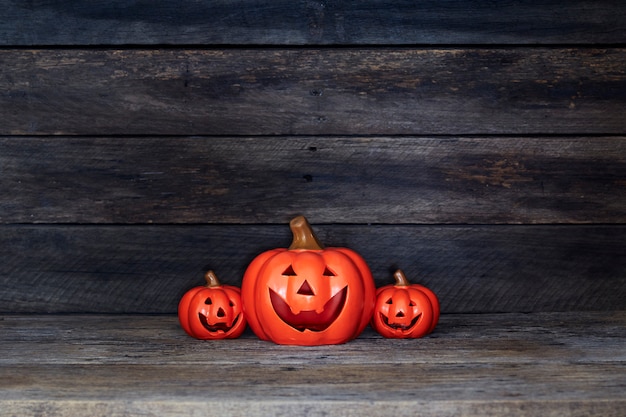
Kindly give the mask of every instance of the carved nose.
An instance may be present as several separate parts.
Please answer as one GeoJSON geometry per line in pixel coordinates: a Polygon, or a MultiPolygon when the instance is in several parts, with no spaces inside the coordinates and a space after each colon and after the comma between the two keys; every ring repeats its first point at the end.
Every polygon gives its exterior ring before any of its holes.
{"type": "Polygon", "coordinates": [[[297,294],[304,295],[315,295],[312,288],[310,286],[306,280],[305,280],[297,292],[297,294]]]}
{"type": "Polygon", "coordinates": [[[396,317],[405,317],[405,315],[403,311],[399,311],[396,315],[396,317]]]}
{"type": "Polygon", "coordinates": [[[224,310],[220,307],[217,312],[217,317],[224,317],[225,315],[225,314],[224,310]]]}

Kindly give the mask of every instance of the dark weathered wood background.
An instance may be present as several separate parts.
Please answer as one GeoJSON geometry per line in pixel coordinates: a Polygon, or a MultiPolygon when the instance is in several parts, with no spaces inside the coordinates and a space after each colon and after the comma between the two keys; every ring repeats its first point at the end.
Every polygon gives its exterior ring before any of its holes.
{"type": "Polygon", "coordinates": [[[368,260],[379,285],[390,282],[393,268],[402,268],[411,279],[428,285],[440,296],[443,313],[599,310],[626,310],[626,3],[619,1],[532,2],[440,1],[217,1],[62,1],[0,2],[0,313],[174,313],[181,293],[200,282],[207,267],[215,270],[224,282],[238,284],[248,262],[261,251],[290,243],[288,220],[304,213],[328,246],[352,246],[368,260]]]}

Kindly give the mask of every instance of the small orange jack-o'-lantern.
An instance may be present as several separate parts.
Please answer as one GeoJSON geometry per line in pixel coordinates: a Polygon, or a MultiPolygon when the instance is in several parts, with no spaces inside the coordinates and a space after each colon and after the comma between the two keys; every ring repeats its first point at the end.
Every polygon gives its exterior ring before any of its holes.
{"type": "Polygon", "coordinates": [[[393,275],[397,283],[378,288],[375,307],[371,322],[372,327],[383,336],[389,338],[419,338],[432,332],[437,324],[439,318],[440,310],[438,299],[432,291],[425,287],[417,284],[410,284],[402,271],[399,270],[393,275]]]}
{"type": "Polygon", "coordinates": [[[290,247],[270,250],[257,256],[246,269],[242,284],[242,299],[247,320],[251,328],[259,338],[280,344],[307,345],[341,344],[358,336],[368,324],[373,310],[375,295],[375,286],[368,266],[356,252],[346,248],[324,248],[316,238],[306,218],[298,216],[289,223],[293,234],[293,241],[290,247]]]}
{"type": "Polygon", "coordinates": [[[213,271],[208,271],[205,276],[206,285],[192,288],[182,297],[178,307],[178,318],[183,329],[192,337],[205,340],[214,339],[237,338],[243,333],[246,323],[242,308],[240,289],[234,286],[222,285],[213,271]]]}

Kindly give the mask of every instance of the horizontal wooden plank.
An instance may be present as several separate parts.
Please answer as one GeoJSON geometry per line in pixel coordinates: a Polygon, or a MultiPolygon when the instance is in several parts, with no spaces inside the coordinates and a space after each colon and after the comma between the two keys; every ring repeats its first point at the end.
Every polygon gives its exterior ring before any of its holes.
{"type": "Polygon", "coordinates": [[[11,415],[46,414],[112,416],[152,415],[187,415],[191,409],[197,416],[256,415],[311,415],[415,415],[416,409],[424,416],[458,415],[473,416],[516,416],[599,415],[617,417],[623,415],[626,360],[623,347],[626,318],[625,312],[506,315],[443,315],[434,334],[419,340],[385,340],[368,329],[361,337],[344,345],[304,347],[281,346],[259,340],[248,332],[238,340],[205,342],[190,338],[181,331],[174,316],[4,316],[0,321],[0,407],[11,415]]]}
{"type": "Polygon", "coordinates": [[[581,364],[625,362],[626,358],[622,337],[626,336],[626,313],[622,311],[603,312],[563,312],[520,314],[443,314],[434,333],[418,340],[385,339],[369,327],[355,340],[340,346],[285,347],[259,340],[249,328],[237,340],[201,341],[188,337],[181,328],[175,315],[54,315],[0,315],[0,363],[2,367],[26,364],[36,365],[133,365],[139,361],[144,365],[193,365],[206,361],[206,351],[211,350],[211,363],[215,365],[263,366],[282,365],[301,365],[305,362],[315,366],[330,364],[353,365],[372,363],[383,365],[411,366],[429,364],[444,365],[466,363],[473,365],[538,365],[564,361],[581,364]],[[299,355],[293,351],[306,352],[306,359],[299,355]],[[466,354],[459,356],[459,349],[466,349],[466,354]]]}
{"type": "MultiPolygon", "coordinates": [[[[439,296],[444,313],[626,310],[626,226],[463,226],[313,225],[324,245],[349,247],[358,251],[369,264],[378,286],[391,283],[393,270],[402,268],[411,280],[426,285],[439,296]]],[[[291,238],[287,224],[260,226],[4,226],[0,227],[0,309],[5,313],[175,313],[178,302],[185,291],[203,282],[202,276],[207,269],[214,269],[224,283],[240,285],[245,268],[255,256],[268,249],[290,246],[291,238]]]]}
{"type": "Polygon", "coordinates": [[[204,49],[112,50],[104,49],[0,50],[0,64],[4,70],[0,78],[0,134],[83,134],[87,135],[132,134],[186,135],[361,134],[624,134],[626,126],[626,48],[513,48],[479,49],[387,48],[331,49],[204,49]]]}
{"type": "Polygon", "coordinates": [[[53,137],[0,137],[0,223],[285,223],[301,212],[317,223],[626,223],[626,137],[316,137],[111,137],[95,138],[53,137]]]}
{"type": "Polygon", "coordinates": [[[304,1],[262,0],[197,2],[189,0],[173,2],[164,0],[131,3],[122,0],[94,1],[17,2],[2,0],[0,4],[3,16],[0,20],[0,45],[82,45],[231,44],[301,45],[322,44],[475,44],[620,43],[626,42],[626,8],[623,2],[613,0],[561,2],[555,0],[538,2],[520,1],[501,4],[482,1],[436,0],[415,2],[411,0],[379,1],[304,1]]]}

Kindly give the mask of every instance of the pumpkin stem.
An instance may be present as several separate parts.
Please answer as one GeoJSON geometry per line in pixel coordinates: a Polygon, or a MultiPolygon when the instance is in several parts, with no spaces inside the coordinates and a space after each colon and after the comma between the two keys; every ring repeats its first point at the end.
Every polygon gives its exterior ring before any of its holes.
{"type": "Polygon", "coordinates": [[[293,240],[288,250],[302,249],[311,250],[321,250],[325,247],[320,243],[307,220],[304,216],[298,216],[291,220],[290,224],[290,228],[293,234],[293,240]]]}
{"type": "Polygon", "coordinates": [[[409,286],[410,284],[408,280],[402,270],[398,269],[394,274],[395,282],[396,280],[395,286],[409,286]]]}
{"type": "Polygon", "coordinates": [[[209,270],[205,275],[206,285],[208,288],[221,286],[221,284],[213,270],[209,270]]]}

